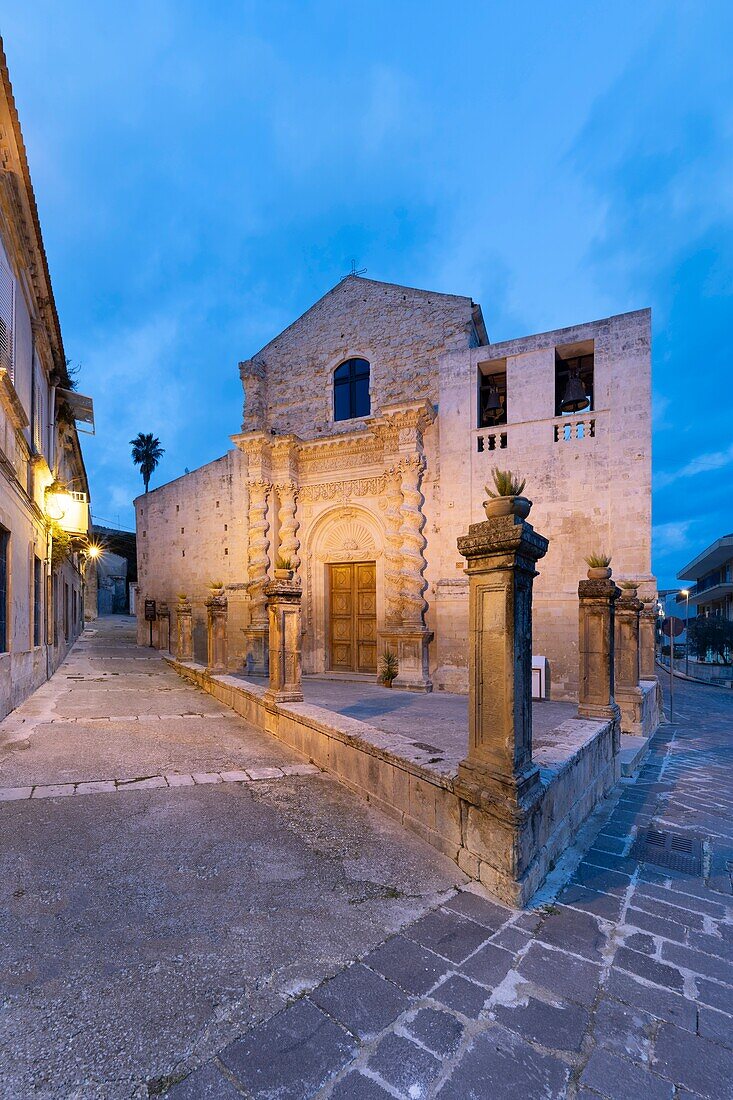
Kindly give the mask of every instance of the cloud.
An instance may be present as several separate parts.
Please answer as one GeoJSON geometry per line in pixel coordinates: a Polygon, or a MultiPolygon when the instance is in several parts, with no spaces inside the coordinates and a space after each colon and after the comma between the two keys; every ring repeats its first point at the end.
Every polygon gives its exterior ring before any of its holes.
{"type": "Polygon", "coordinates": [[[669,522],[653,526],[652,535],[655,552],[661,555],[682,549],[690,545],[688,533],[692,523],[692,520],[669,522]]]}
{"type": "Polygon", "coordinates": [[[683,478],[693,477],[699,474],[718,470],[733,463],[733,443],[727,450],[707,453],[698,456],[688,462],[683,466],[674,471],[663,471],[655,475],[654,483],[655,489],[661,489],[683,478]]]}

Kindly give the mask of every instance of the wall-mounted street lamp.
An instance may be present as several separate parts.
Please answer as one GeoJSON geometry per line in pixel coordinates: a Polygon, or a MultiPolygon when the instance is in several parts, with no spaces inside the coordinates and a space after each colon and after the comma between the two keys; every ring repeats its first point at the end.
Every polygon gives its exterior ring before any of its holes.
{"type": "Polygon", "coordinates": [[[73,503],[73,498],[69,490],[59,480],[55,480],[45,488],[45,511],[49,519],[57,522],[63,519],[73,503]]]}

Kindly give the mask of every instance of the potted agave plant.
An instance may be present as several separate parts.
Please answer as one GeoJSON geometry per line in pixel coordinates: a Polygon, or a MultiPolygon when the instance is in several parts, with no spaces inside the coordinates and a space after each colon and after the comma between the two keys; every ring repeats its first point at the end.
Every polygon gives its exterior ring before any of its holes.
{"type": "Polygon", "coordinates": [[[512,515],[525,519],[529,513],[533,503],[522,495],[527,480],[510,471],[503,471],[496,468],[492,472],[495,492],[488,485],[484,488],[490,498],[482,503],[488,518],[506,517],[512,515]]]}
{"type": "Polygon", "coordinates": [[[398,662],[396,654],[389,649],[385,649],[380,660],[379,676],[379,680],[385,687],[392,688],[392,684],[398,673],[398,662]]]}
{"type": "Polygon", "coordinates": [[[291,558],[287,557],[278,556],[275,563],[274,573],[276,580],[283,581],[292,581],[294,570],[292,565],[291,558]]]}
{"type": "Polygon", "coordinates": [[[588,567],[587,575],[589,579],[605,580],[611,578],[611,556],[601,552],[593,552],[584,559],[588,567]]]}
{"type": "Polygon", "coordinates": [[[214,597],[219,597],[222,595],[224,588],[224,582],[212,580],[210,581],[208,586],[214,597]]]}

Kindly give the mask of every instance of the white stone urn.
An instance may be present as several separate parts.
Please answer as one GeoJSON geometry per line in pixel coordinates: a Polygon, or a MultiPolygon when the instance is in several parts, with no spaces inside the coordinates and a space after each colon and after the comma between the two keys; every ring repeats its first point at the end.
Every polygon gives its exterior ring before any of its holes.
{"type": "Polygon", "coordinates": [[[484,501],[483,505],[487,518],[500,518],[512,515],[524,520],[528,515],[532,506],[532,501],[522,496],[497,496],[484,501]]]}

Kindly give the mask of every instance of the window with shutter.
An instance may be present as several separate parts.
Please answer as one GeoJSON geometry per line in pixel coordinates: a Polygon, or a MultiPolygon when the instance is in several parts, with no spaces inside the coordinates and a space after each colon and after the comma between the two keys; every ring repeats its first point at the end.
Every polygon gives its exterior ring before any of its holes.
{"type": "Polygon", "coordinates": [[[11,273],[0,258],[0,365],[7,369],[12,380],[14,380],[14,281],[11,273]]]}

